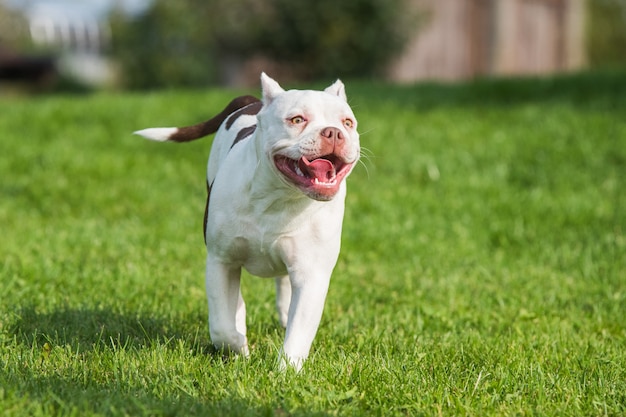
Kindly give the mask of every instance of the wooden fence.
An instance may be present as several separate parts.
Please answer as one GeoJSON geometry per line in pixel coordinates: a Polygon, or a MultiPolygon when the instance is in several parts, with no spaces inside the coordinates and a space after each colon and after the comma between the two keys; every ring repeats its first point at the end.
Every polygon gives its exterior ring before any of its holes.
{"type": "Polygon", "coordinates": [[[585,63],[584,27],[585,23],[585,0],[412,0],[412,5],[417,9],[420,22],[403,55],[390,66],[389,76],[393,81],[408,82],[427,79],[450,80],[459,80],[488,75],[536,75],[581,69],[585,63]]]}

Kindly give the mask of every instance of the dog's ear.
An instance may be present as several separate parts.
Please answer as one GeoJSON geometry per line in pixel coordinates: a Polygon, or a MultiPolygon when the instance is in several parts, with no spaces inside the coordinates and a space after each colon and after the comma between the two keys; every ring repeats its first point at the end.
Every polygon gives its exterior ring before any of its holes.
{"type": "Polygon", "coordinates": [[[262,72],[261,75],[261,82],[263,101],[264,105],[269,105],[273,100],[276,96],[285,91],[276,81],[262,72]]]}
{"type": "Polygon", "coordinates": [[[333,95],[335,95],[347,102],[347,97],[345,91],[345,87],[342,81],[338,79],[331,85],[331,86],[327,87],[324,91],[333,95]]]}

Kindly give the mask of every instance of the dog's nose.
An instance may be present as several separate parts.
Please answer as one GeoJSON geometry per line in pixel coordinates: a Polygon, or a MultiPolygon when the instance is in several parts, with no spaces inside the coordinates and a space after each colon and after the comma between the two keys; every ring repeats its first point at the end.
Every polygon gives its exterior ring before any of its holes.
{"type": "Polygon", "coordinates": [[[325,127],[321,132],[322,137],[326,139],[328,141],[333,143],[338,141],[342,141],[344,140],[344,136],[340,129],[333,127],[325,127]]]}
{"type": "Polygon", "coordinates": [[[346,146],[346,142],[344,134],[341,130],[335,127],[330,127],[330,126],[321,130],[320,135],[321,143],[321,147],[320,151],[325,155],[330,154],[338,154],[343,153],[344,149],[346,146]]]}

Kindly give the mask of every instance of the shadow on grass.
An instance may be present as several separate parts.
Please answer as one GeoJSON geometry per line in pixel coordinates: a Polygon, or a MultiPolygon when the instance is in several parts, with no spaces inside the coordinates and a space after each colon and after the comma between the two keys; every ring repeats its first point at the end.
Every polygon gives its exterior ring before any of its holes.
{"type": "MultiPolygon", "coordinates": [[[[164,318],[128,313],[119,313],[107,308],[70,308],[44,313],[37,312],[33,307],[26,307],[18,311],[16,320],[8,326],[9,333],[17,337],[17,341],[27,346],[43,346],[46,342],[53,346],[70,345],[74,351],[86,352],[97,348],[133,348],[138,349],[159,344],[174,346],[178,340],[190,344],[194,352],[201,354],[216,353],[208,338],[208,331],[204,328],[184,329],[164,318]]],[[[180,322],[192,321],[206,322],[204,318],[191,318],[180,322]]]]}
{"type": "MultiPolygon", "coordinates": [[[[68,348],[77,355],[68,361],[89,361],[93,352],[97,358],[104,352],[149,350],[157,346],[173,350],[180,349],[180,343],[184,344],[184,350],[195,356],[207,357],[207,361],[201,360],[207,367],[207,371],[223,369],[218,363],[230,361],[213,347],[208,338],[208,330],[202,326],[185,326],[185,322],[206,324],[204,317],[191,317],[176,324],[165,318],[151,317],[130,313],[124,314],[105,308],[69,308],[43,313],[37,312],[32,306],[16,311],[14,322],[7,323],[6,331],[14,342],[34,352],[35,357],[19,366],[20,372],[0,377],[0,385],[7,389],[3,401],[14,399],[19,405],[24,403],[19,399],[28,398],[28,410],[22,410],[28,415],[72,415],[79,414],[152,416],[189,415],[276,415],[284,411],[272,409],[271,403],[257,404],[233,394],[226,397],[208,392],[193,395],[181,388],[179,392],[174,385],[165,388],[175,393],[159,395],[158,377],[150,389],[139,387],[126,380],[122,375],[137,372],[131,362],[121,366],[129,369],[107,371],[118,376],[103,379],[97,376],[102,370],[91,372],[89,363],[80,365],[72,372],[73,365],[56,365],[46,359],[52,348],[59,346],[68,348]]],[[[202,382],[189,376],[187,381],[198,388],[202,382]]],[[[257,327],[269,333],[273,324],[257,327]]],[[[220,379],[220,375],[208,376],[220,379]]]]}
{"type": "Polygon", "coordinates": [[[26,383],[17,384],[13,387],[20,398],[29,398],[28,405],[23,408],[24,415],[62,415],[135,416],[202,416],[223,415],[236,416],[273,415],[272,410],[266,410],[245,400],[229,398],[221,401],[203,401],[181,392],[180,394],[160,397],[147,390],[134,388],[123,384],[106,385],[91,381],[85,384],[59,376],[41,376],[32,371],[26,383]]]}
{"type": "MultiPolygon", "coordinates": [[[[118,348],[135,349],[148,348],[158,344],[174,348],[179,342],[183,342],[190,347],[195,354],[212,355],[224,359],[221,354],[210,341],[206,316],[196,316],[184,317],[174,321],[165,318],[138,314],[116,312],[109,308],[68,308],[44,313],[38,312],[34,307],[25,307],[15,313],[16,319],[6,325],[9,334],[16,337],[17,342],[25,346],[41,348],[45,343],[55,346],[70,346],[73,351],[86,352],[96,349],[114,349],[118,348]]],[[[256,337],[262,337],[284,331],[274,316],[268,321],[259,320],[249,311],[250,324],[248,333],[252,343],[256,337]]]]}

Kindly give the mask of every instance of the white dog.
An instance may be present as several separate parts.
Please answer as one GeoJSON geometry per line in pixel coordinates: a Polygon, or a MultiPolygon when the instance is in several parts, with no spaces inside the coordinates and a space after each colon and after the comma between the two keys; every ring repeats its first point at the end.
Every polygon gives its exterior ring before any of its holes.
{"type": "Polygon", "coordinates": [[[299,370],[308,355],[321,318],[331,274],[338,257],[346,191],[345,180],[359,158],[360,149],[356,118],[347,102],[343,83],[339,80],[323,91],[283,90],[278,83],[266,75],[261,74],[263,102],[251,96],[236,97],[217,117],[198,125],[181,128],[152,128],[135,132],[151,140],[184,142],[217,132],[208,161],[207,180],[208,194],[204,223],[204,231],[207,248],[206,281],[211,339],[216,347],[245,355],[249,354],[246,335],[245,306],[240,290],[240,275],[242,267],[255,276],[276,277],[277,307],[281,324],[287,329],[281,356],[281,367],[288,363],[299,370]]]}

